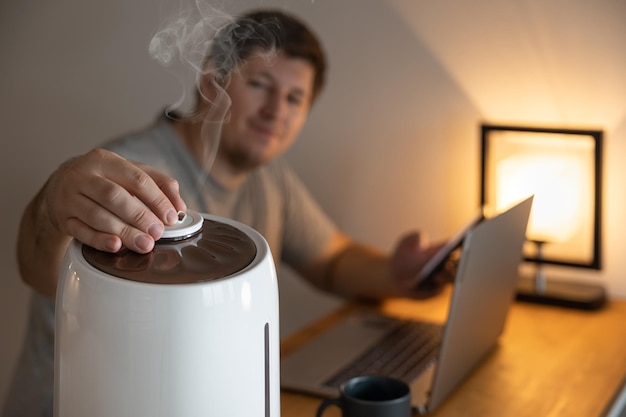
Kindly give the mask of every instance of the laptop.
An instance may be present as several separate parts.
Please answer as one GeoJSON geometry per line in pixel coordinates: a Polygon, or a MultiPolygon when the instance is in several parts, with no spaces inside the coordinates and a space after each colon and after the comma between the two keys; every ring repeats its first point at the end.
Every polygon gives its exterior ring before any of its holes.
{"type": "Polygon", "coordinates": [[[455,278],[453,291],[445,325],[390,317],[368,310],[355,310],[309,342],[281,360],[281,385],[283,389],[327,397],[337,395],[339,385],[353,376],[371,374],[389,375],[403,380],[411,386],[413,409],[420,414],[428,414],[438,407],[448,396],[494,348],[504,327],[508,310],[513,299],[532,200],[531,196],[496,216],[476,223],[466,232],[462,241],[461,254],[455,278]]]}

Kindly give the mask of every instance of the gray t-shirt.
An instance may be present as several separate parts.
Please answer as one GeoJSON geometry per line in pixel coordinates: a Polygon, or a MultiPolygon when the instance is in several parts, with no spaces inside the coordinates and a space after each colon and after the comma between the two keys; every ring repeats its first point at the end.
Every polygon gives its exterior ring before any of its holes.
{"type": "MultiPolygon", "coordinates": [[[[268,242],[278,268],[281,261],[296,268],[317,256],[328,242],[336,228],[320,208],[297,177],[284,161],[279,159],[252,172],[243,184],[235,190],[228,190],[213,181],[178,138],[167,118],[163,116],[147,130],[107,143],[103,147],[130,159],[147,164],[171,176],[179,181],[181,195],[190,209],[237,220],[259,231],[268,242]]],[[[54,325],[54,299],[32,293],[27,334],[15,374],[4,407],[2,417],[48,417],[53,415],[54,325]]]]}

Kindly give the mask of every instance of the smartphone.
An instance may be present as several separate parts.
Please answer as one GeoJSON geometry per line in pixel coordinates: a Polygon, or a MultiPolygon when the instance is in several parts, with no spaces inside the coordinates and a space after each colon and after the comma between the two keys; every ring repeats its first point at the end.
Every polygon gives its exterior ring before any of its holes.
{"type": "Polygon", "coordinates": [[[435,253],[423,267],[419,274],[418,285],[419,287],[423,286],[425,281],[432,277],[444,264],[450,255],[462,245],[464,239],[470,231],[485,218],[481,209],[480,212],[472,217],[467,223],[442,246],[440,250],[435,253]]]}

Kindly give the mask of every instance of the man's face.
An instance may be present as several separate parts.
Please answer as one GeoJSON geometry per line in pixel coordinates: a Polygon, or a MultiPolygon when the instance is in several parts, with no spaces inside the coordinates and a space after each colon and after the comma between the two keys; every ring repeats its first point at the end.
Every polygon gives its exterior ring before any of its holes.
{"type": "Polygon", "coordinates": [[[219,151],[219,156],[233,168],[239,170],[247,170],[255,168],[282,154],[293,144],[307,117],[310,108],[314,75],[313,66],[305,60],[279,54],[272,58],[253,56],[238,70],[234,72],[226,90],[232,101],[230,116],[223,126],[219,151]]]}

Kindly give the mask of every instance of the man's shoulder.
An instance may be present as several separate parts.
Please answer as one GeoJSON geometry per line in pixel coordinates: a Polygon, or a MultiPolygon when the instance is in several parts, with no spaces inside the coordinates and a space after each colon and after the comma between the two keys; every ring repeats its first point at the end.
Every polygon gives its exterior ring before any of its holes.
{"type": "Polygon", "coordinates": [[[106,149],[126,157],[139,160],[146,156],[153,156],[161,154],[172,146],[174,136],[172,128],[166,120],[159,118],[156,122],[146,127],[127,133],[122,136],[112,139],[101,146],[106,149]],[[142,157],[137,159],[140,155],[142,157]]]}
{"type": "Polygon", "coordinates": [[[248,186],[254,188],[264,189],[268,191],[271,189],[287,198],[293,198],[297,195],[308,192],[306,187],[288,161],[282,158],[278,158],[263,166],[257,169],[255,174],[249,179],[248,186]]]}

